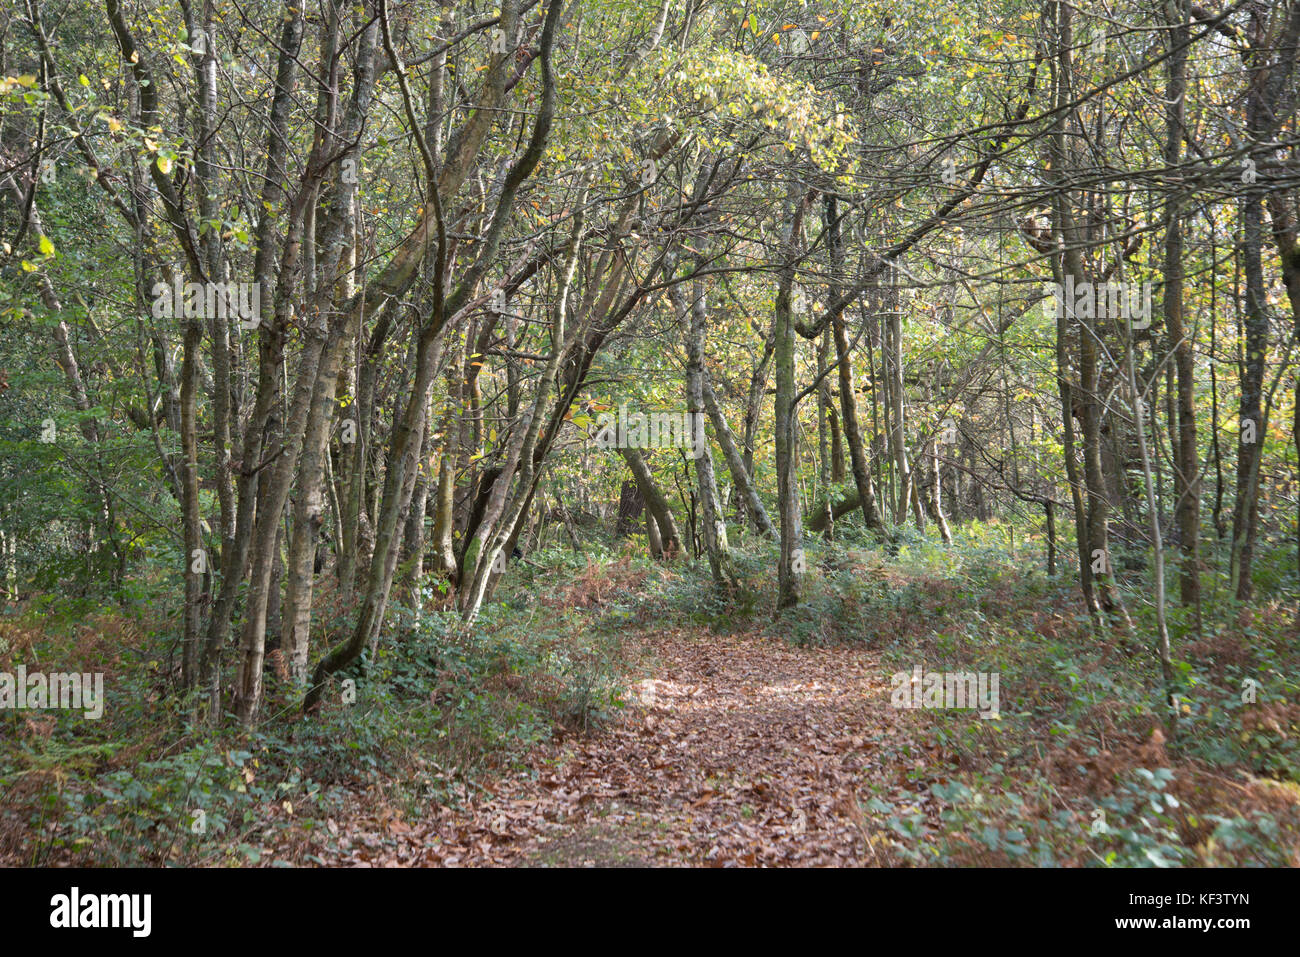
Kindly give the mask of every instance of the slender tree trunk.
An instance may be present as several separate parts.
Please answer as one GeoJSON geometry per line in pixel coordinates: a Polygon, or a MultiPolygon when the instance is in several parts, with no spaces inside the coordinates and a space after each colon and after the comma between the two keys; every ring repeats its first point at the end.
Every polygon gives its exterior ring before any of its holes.
{"type": "Polygon", "coordinates": [[[1244,242],[1241,250],[1246,282],[1246,312],[1244,326],[1245,359],[1241,366],[1239,428],[1235,502],[1233,516],[1230,576],[1232,591],[1238,600],[1247,602],[1253,595],[1252,564],[1258,521],[1258,485],[1265,429],[1263,406],[1263,384],[1268,346],[1268,317],[1262,266],[1263,214],[1261,195],[1257,190],[1250,190],[1243,197],[1244,242]]]}
{"type": "Polygon", "coordinates": [[[1056,529],[1053,499],[1047,498],[1043,502],[1045,514],[1047,542],[1047,572],[1049,576],[1056,576],[1056,529]]]}
{"type": "Polygon", "coordinates": [[[791,301],[794,272],[794,250],[799,237],[805,206],[800,187],[792,187],[787,205],[789,226],[783,239],[781,253],[784,259],[779,275],[775,307],[774,348],[776,387],[775,403],[777,491],[781,540],[777,608],[782,609],[798,605],[802,595],[802,578],[806,565],[802,542],[802,520],[799,498],[797,471],[798,465],[796,430],[797,422],[795,371],[795,333],[791,301]]]}
{"type": "Polygon", "coordinates": [[[426,410],[424,434],[422,438],[418,470],[411,503],[407,516],[404,530],[401,562],[404,568],[404,579],[411,607],[418,611],[422,606],[420,591],[423,574],[427,506],[431,484],[431,457],[429,449],[431,441],[430,410],[426,410]]]}
{"type": "Polygon", "coordinates": [[[1154,591],[1157,631],[1156,640],[1171,728],[1175,727],[1177,716],[1174,694],[1173,666],[1167,622],[1164,562],[1164,552],[1159,509],[1153,482],[1151,457],[1148,451],[1142,396],[1136,374],[1133,353],[1133,329],[1129,320],[1126,331],[1125,354],[1128,385],[1133,404],[1137,439],[1141,461],[1149,524],[1149,530],[1154,556],[1154,591]]]}
{"type": "Polygon", "coordinates": [[[946,517],[943,512],[942,497],[942,483],[937,439],[932,439],[930,445],[930,463],[931,480],[929,492],[929,509],[932,518],[938,527],[943,541],[946,545],[951,545],[953,540],[950,528],[946,517]]]}
{"type": "Polygon", "coordinates": [[[746,466],[744,458],[735,443],[734,437],[719,405],[706,370],[702,377],[702,392],[707,411],[745,511],[752,519],[759,533],[770,540],[775,540],[777,535],[756,488],[750,471],[746,466]]]}
{"type": "MultiPolygon", "coordinates": [[[[1268,201],[1273,235],[1278,249],[1283,281],[1291,307],[1293,324],[1293,339],[1300,342],[1300,244],[1298,240],[1296,222],[1286,196],[1277,192],[1269,194],[1268,201]]],[[[1297,482],[1300,483],[1300,376],[1296,376],[1293,388],[1293,411],[1292,436],[1297,452],[1297,482]]],[[[1300,564],[1300,510],[1297,514],[1297,559],[1300,564]]]]}
{"type": "Polygon", "coordinates": [[[196,666],[202,622],[201,604],[211,558],[206,552],[201,533],[197,422],[198,354],[202,338],[202,329],[198,320],[188,320],[185,328],[181,378],[181,442],[183,465],[181,474],[182,490],[182,530],[184,542],[185,584],[182,648],[182,685],[188,690],[198,678],[196,666]]]}
{"type": "MultiPolygon", "coordinates": [[[[774,352],[774,337],[770,329],[764,340],[764,351],[750,378],[743,425],[742,448],[742,458],[745,471],[751,477],[755,477],[755,444],[769,370],[774,352]]],[[[749,526],[753,525],[755,518],[749,514],[745,506],[745,499],[741,498],[740,506],[741,518],[749,526]]]]}
{"type": "Polygon", "coordinates": [[[680,284],[672,287],[680,309],[686,306],[681,316],[686,331],[688,360],[686,370],[687,404],[692,437],[698,445],[692,447],[700,502],[703,536],[715,585],[719,587],[736,585],[736,576],[731,564],[726,528],[717,488],[712,459],[705,429],[705,377],[704,360],[707,307],[704,281],[697,280],[692,283],[692,302],[687,306],[680,284]]]}
{"type": "MultiPolygon", "coordinates": [[[[1176,511],[1182,553],[1181,604],[1194,608],[1198,633],[1200,629],[1199,525],[1200,515],[1200,475],[1195,408],[1195,377],[1193,343],[1184,325],[1183,294],[1184,254],[1180,194],[1176,188],[1167,195],[1165,208],[1164,313],[1168,337],[1173,346],[1177,378],[1177,440],[1174,450],[1173,474],[1176,511]]],[[[1166,121],[1165,164],[1175,169],[1181,162],[1185,124],[1186,66],[1190,8],[1186,0],[1170,0],[1171,17],[1169,73],[1165,97],[1166,121]]]]}
{"type": "Polygon", "coordinates": [[[896,524],[901,524],[906,520],[907,510],[911,509],[918,529],[924,530],[925,524],[906,444],[906,397],[904,375],[904,352],[902,344],[902,330],[901,311],[895,297],[891,296],[888,324],[889,330],[888,340],[890,348],[889,365],[891,377],[890,395],[892,407],[891,443],[899,485],[899,492],[894,519],[896,524]]]}
{"type": "Polygon", "coordinates": [[[825,520],[824,535],[828,541],[834,538],[834,524],[831,512],[831,442],[828,425],[831,407],[828,378],[828,360],[830,331],[826,329],[818,340],[816,373],[818,378],[816,412],[817,416],[818,454],[817,486],[819,490],[822,511],[819,516],[825,520]]]}

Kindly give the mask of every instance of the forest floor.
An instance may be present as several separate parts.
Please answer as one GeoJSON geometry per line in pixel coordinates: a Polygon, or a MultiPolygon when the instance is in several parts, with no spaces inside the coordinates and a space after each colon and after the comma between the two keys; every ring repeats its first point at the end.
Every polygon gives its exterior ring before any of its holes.
{"type": "MultiPolygon", "coordinates": [[[[468,631],[451,611],[398,612],[377,661],[355,670],[353,702],[334,688],[315,717],[293,718],[297,698],[273,682],[264,725],[253,734],[193,727],[169,693],[163,666],[174,643],[174,622],[108,610],[90,616],[70,606],[58,627],[34,608],[0,620],[0,672],[24,661],[93,663],[106,673],[107,705],[101,722],[68,711],[0,716],[0,864],[459,866],[1198,866],[1300,866],[1300,639],[1295,602],[1278,595],[1251,608],[1223,609],[1212,581],[1207,607],[1220,610],[1197,637],[1182,610],[1175,613],[1178,718],[1171,722],[1150,641],[1152,612],[1139,577],[1129,583],[1132,634],[1097,633],[1066,577],[1048,577],[998,542],[972,540],[958,550],[920,543],[892,556],[877,548],[835,545],[812,550],[803,603],[776,614],[770,606],[771,553],[737,552],[742,584],[728,595],[711,588],[706,569],[558,552],[529,567],[468,631]],[[892,678],[918,668],[1000,676],[998,717],[987,721],[974,708],[898,707],[892,678]]],[[[322,647],[340,640],[346,617],[320,634],[322,647]]]]}
{"type": "MultiPolygon", "coordinates": [[[[1015,697],[1003,694],[1004,720],[984,721],[975,710],[912,710],[891,704],[891,674],[905,669],[887,650],[861,644],[800,644],[770,627],[718,635],[703,628],[643,628],[628,643],[627,701],[610,720],[590,730],[564,729],[527,753],[517,765],[464,790],[464,799],[412,816],[372,788],[347,805],[329,849],[313,858],[321,863],[360,866],[857,866],[1057,864],[1075,865],[1300,864],[1300,786],[1275,773],[1260,776],[1246,762],[1210,763],[1192,748],[1167,747],[1161,720],[1117,697],[1096,699],[1076,726],[1061,702],[1090,695],[1066,689],[1062,676],[1024,668],[1015,697]]],[[[1243,724],[1240,740],[1268,725],[1266,744],[1294,740],[1296,709],[1292,705],[1243,724]]],[[[1052,604],[1036,609],[1042,622],[1060,621],[1052,604]]],[[[1227,658],[1236,643],[1202,650],[1227,658]]],[[[914,628],[934,622],[918,615],[914,628]]]]}
{"type": "Polygon", "coordinates": [[[348,823],[352,838],[343,861],[403,864],[503,864],[575,866],[715,865],[870,863],[876,855],[859,798],[863,776],[886,776],[881,739],[907,733],[899,712],[889,706],[889,677],[878,657],[859,649],[793,648],[767,635],[715,636],[668,632],[654,636],[653,666],[632,686],[636,697],[610,727],[569,736],[532,752],[524,769],[498,780],[467,807],[419,821],[400,821],[389,811],[348,823]]]}

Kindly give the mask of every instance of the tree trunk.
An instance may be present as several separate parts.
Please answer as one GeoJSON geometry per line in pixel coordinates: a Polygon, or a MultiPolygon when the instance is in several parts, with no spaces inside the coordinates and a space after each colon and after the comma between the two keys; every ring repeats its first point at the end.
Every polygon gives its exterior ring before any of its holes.
{"type": "Polygon", "coordinates": [[[646,503],[646,507],[653,520],[656,533],[660,540],[659,552],[662,557],[672,559],[683,549],[681,539],[667,499],[656,483],[646,462],[639,449],[621,448],[617,450],[627,463],[646,503]]]}
{"type": "Polygon", "coordinates": [[[615,530],[614,534],[616,539],[626,538],[634,532],[646,510],[645,501],[635,481],[625,480],[621,485],[615,530]]]}
{"type": "Polygon", "coordinates": [[[715,586],[735,585],[736,579],[731,563],[725,523],[716,484],[711,453],[705,430],[704,366],[705,330],[707,311],[704,282],[697,280],[691,283],[693,300],[687,305],[681,285],[674,285],[671,291],[686,333],[687,347],[686,385],[688,410],[698,494],[701,505],[701,522],[705,546],[715,586]]]}
{"type": "Polygon", "coordinates": [[[800,187],[796,186],[791,189],[787,230],[783,239],[781,253],[784,259],[780,269],[775,307],[774,346],[776,386],[775,405],[775,433],[778,509],[781,537],[777,608],[782,609],[798,605],[802,596],[802,576],[806,568],[806,560],[803,552],[801,518],[797,473],[798,463],[796,439],[797,419],[795,373],[795,331],[791,308],[791,301],[794,272],[794,249],[799,237],[805,206],[800,187]]]}
{"type": "Polygon", "coordinates": [[[953,540],[949,525],[943,511],[942,498],[942,484],[940,462],[938,451],[938,438],[930,440],[930,484],[928,500],[930,514],[939,529],[943,542],[947,545],[951,545],[953,540]]]}
{"type": "MultiPolygon", "coordinates": [[[[1193,343],[1184,325],[1183,293],[1184,257],[1180,192],[1175,188],[1166,196],[1164,268],[1165,282],[1163,305],[1167,334],[1173,348],[1177,376],[1177,441],[1174,448],[1173,477],[1177,522],[1182,550],[1181,603],[1194,609],[1196,630],[1200,631],[1199,526],[1200,506],[1200,476],[1195,409],[1195,388],[1193,343]]],[[[1186,0],[1175,0],[1171,5],[1170,58],[1168,62],[1168,83],[1164,100],[1166,112],[1165,164],[1170,168],[1177,168],[1181,161],[1185,124],[1186,63],[1190,8],[1186,0]]]]}
{"type": "Polygon", "coordinates": [[[735,443],[734,437],[719,405],[706,370],[702,377],[702,387],[705,406],[740,498],[745,514],[751,517],[759,533],[770,540],[775,540],[777,535],[755,486],[752,475],[735,443]]]}

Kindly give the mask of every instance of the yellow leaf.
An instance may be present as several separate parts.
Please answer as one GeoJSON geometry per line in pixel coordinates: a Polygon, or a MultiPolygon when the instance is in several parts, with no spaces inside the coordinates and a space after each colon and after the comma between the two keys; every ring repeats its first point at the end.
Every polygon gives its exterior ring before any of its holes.
{"type": "Polygon", "coordinates": [[[89,79],[87,78],[85,74],[80,74],[78,79],[80,84],[85,87],[89,87],[90,83],[89,79]]]}
{"type": "Polygon", "coordinates": [[[47,256],[51,256],[55,253],[55,248],[47,236],[41,234],[38,244],[39,249],[42,255],[47,256]]]}
{"type": "Polygon", "coordinates": [[[32,272],[36,271],[37,267],[28,261],[24,259],[21,264],[22,269],[26,272],[32,272]]]}
{"type": "Polygon", "coordinates": [[[166,175],[170,173],[172,166],[172,161],[165,157],[159,156],[156,161],[157,168],[161,174],[166,175]]]}

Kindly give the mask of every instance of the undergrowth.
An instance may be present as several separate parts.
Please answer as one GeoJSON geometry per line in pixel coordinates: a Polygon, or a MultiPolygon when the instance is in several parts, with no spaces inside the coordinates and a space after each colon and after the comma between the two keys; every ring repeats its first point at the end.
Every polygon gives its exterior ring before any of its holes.
{"type": "MultiPolygon", "coordinates": [[[[101,721],[68,711],[0,712],[0,864],[307,864],[333,846],[348,810],[375,795],[410,818],[463,801],[495,773],[518,767],[529,750],[554,735],[589,733],[619,715],[628,678],[665,628],[696,634],[761,633],[793,645],[861,646],[878,656],[883,677],[912,670],[994,672],[1000,677],[999,717],[982,721],[972,710],[892,710],[906,733],[880,740],[880,763],[900,769],[904,790],[864,777],[857,793],[874,859],[913,865],[1300,865],[1300,664],[1293,585],[1285,559],[1260,557],[1278,596],[1245,609],[1227,604],[1216,569],[1206,574],[1206,591],[1220,600],[1198,631],[1189,612],[1170,610],[1176,685],[1166,690],[1154,651],[1154,612],[1144,571],[1132,568],[1122,584],[1134,627],[1128,637],[1096,626],[1084,612],[1069,574],[1046,575],[1038,542],[1012,541],[1004,528],[972,524],[949,547],[917,533],[897,534],[888,546],[846,525],[836,543],[808,540],[800,606],[776,614],[773,598],[778,546],[750,541],[733,553],[734,588],[714,587],[705,562],[659,564],[608,543],[581,553],[555,548],[519,564],[470,630],[426,592],[423,611],[396,599],[378,655],[335,677],[318,713],[298,717],[296,693],[272,676],[262,720],[253,734],[198,726],[172,692],[177,622],[152,615],[148,600],[103,606],[43,601],[0,620],[0,666],[104,672],[107,704],[101,721]]],[[[345,616],[316,635],[318,651],[347,631],[345,616]]]]}

